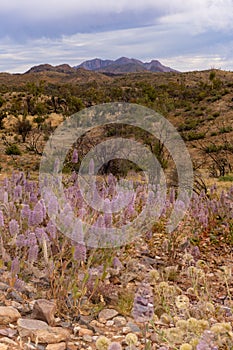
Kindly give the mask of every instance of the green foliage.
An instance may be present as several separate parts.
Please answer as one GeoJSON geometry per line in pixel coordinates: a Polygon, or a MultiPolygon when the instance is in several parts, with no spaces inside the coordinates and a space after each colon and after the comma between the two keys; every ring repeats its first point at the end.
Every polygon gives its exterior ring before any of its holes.
{"type": "Polygon", "coordinates": [[[231,126],[224,126],[219,129],[219,133],[228,133],[232,131],[233,129],[231,126]]]}
{"type": "Polygon", "coordinates": [[[226,181],[233,182],[233,175],[227,174],[227,175],[219,177],[218,180],[219,181],[224,181],[222,182],[226,181]]]}
{"type": "Polygon", "coordinates": [[[85,107],[83,103],[81,98],[74,96],[70,96],[68,100],[68,104],[69,110],[70,113],[74,113],[78,112],[85,107]]]}
{"type": "Polygon", "coordinates": [[[204,150],[207,154],[212,153],[217,153],[221,151],[226,151],[233,152],[233,145],[227,142],[226,142],[222,144],[216,144],[212,143],[204,147],[204,150]]]}
{"type": "Polygon", "coordinates": [[[116,307],[117,310],[123,315],[130,315],[132,310],[134,299],[134,294],[131,292],[127,290],[125,290],[120,293],[118,297],[118,301],[116,307]]]}
{"type": "Polygon", "coordinates": [[[220,116],[220,112],[214,112],[213,115],[214,118],[216,118],[220,116]]]}
{"type": "Polygon", "coordinates": [[[199,133],[192,131],[190,132],[182,135],[182,136],[185,141],[191,141],[203,139],[205,138],[205,132],[201,132],[199,133]]]}
{"type": "Polygon", "coordinates": [[[33,118],[33,122],[37,123],[38,125],[42,124],[45,120],[45,117],[41,116],[38,116],[33,118]]]}
{"type": "Polygon", "coordinates": [[[213,136],[217,136],[218,134],[215,130],[213,133],[212,131],[210,135],[213,136]]]}
{"type": "Polygon", "coordinates": [[[224,148],[222,147],[224,146],[220,145],[213,144],[212,143],[208,145],[204,148],[206,149],[204,149],[207,154],[212,153],[218,152],[222,150],[224,148]]]}
{"type": "Polygon", "coordinates": [[[34,114],[36,114],[40,116],[45,114],[47,113],[47,109],[44,103],[42,102],[38,102],[34,107],[34,114]]]}
{"type": "Polygon", "coordinates": [[[186,124],[181,124],[178,126],[178,130],[179,132],[193,130],[191,129],[196,129],[196,128],[200,122],[194,119],[192,120],[190,120],[185,123],[186,124]]]}
{"type": "Polygon", "coordinates": [[[8,155],[21,155],[21,152],[18,146],[16,145],[18,144],[10,144],[12,145],[8,145],[5,152],[8,155]]]}
{"type": "Polygon", "coordinates": [[[212,70],[209,75],[209,80],[212,81],[214,80],[216,76],[216,72],[213,70],[212,70]]]}

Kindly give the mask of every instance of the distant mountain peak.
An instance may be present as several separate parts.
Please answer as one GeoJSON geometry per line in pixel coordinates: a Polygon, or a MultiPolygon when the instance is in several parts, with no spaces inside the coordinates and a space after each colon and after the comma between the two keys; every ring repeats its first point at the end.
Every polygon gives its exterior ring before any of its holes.
{"type": "Polygon", "coordinates": [[[115,60],[111,60],[107,59],[103,60],[99,58],[97,58],[83,62],[79,65],[73,68],[83,68],[89,70],[105,73],[119,74],[124,73],[149,71],[156,72],[177,72],[177,71],[169,67],[163,65],[157,60],[151,60],[151,62],[143,62],[137,59],[129,58],[123,56],[115,60]]]}
{"type": "Polygon", "coordinates": [[[76,70],[67,64],[62,64],[57,66],[53,66],[49,64],[41,64],[37,66],[35,66],[29,69],[26,73],[37,73],[41,72],[50,71],[64,73],[71,73],[75,71],[76,70]]]}

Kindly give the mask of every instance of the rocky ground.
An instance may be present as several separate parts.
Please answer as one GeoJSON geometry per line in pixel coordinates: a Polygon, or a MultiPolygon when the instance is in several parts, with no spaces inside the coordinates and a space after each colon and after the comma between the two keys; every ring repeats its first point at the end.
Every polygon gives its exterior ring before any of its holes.
{"type": "MultiPolygon", "coordinates": [[[[152,320],[145,330],[145,323],[136,322],[131,313],[113,303],[114,297],[108,302],[102,297],[102,306],[98,312],[92,313],[87,298],[83,298],[83,306],[77,316],[62,315],[58,313],[58,306],[55,300],[49,300],[42,297],[47,295],[46,287],[43,294],[42,282],[33,278],[19,291],[10,285],[10,274],[4,266],[1,270],[0,296],[0,350],[32,349],[49,350],[104,349],[120,349],[119,344],[124,349],[185,349],[232,349],[233,339],[232,327],[233,323],[232,302],[231,297],[233,290],[231,274],[231,247],[210,247],[207,239],[203,242],[201,252],[188,246],[178,252],[173,266],[168,260],[163,246],[153,258],[148,244],[141,245],[140,241],[134,247],[134,258],[126,258],[121,268],[109,269],[109,280],[122,290],[128,291],[137,290],[147,275],[147,284],[153,289],[155,298],[154,313],[152,320]],[[210,334],[217,335],[221,342],[213,343],[212,347],[207,347],[207,343],[203,343],[204,347],[195,347],[206,329],[210,334]],[[181,322],[188,322],[184,334],[179,338],[179,330],[183,327],[181,322]],[[194,279],[195,269],[198,270],[199,278],[195,287],[194,279]],[[145,347],[145,337],[146,342],[150,341],[150,347],[145,347]],[[38,294],[38,282],[42,283],[38,294]],[[199,276],[201,270],[204,276],[199,276]],[[188,274],[192,269],[193,275],[188,274]],[[226,265],[230,267],[226,272],[226,265]],[[221,344],[219,348],[213,346],[221,344]],[[207,288],[210,295],[206,294],[207,288]]],[[[162,234],[157,240],[163,241],[162,234]]]]}

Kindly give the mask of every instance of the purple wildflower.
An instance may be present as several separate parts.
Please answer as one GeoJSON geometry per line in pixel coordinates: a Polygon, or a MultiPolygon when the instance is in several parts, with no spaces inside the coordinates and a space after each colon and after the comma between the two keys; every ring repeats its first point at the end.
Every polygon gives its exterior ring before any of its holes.
{"type": "Polygon", "coordinates": [[[86,260],[86,246],[83,244],[75,244],[74,246],[75,250],[74,248],[74,254],[73,256],[74,260],[79,261],[85,262],[86,260]]]}
{"type": "Polygon", "coordinates": [[[48,214],[50,217],[54,215],[57,215],[58,213],[59,205],[57,199],[57,198],[54,194],[50,199],[48,205],[48,214]]]}
{"type": "Polygon", "coordinates": [[[39,249],[37,244],[33,244],[35,245],[31,245],[28,252],[28,261],[31,265],[32,264],[37,260],[38,256],[39,249]]]}
{"type": "Polygon", "coordinates": [[[28,232],[27,235],[27,237],[25,241],[26,245],[30,247],[35,245],[37,244],[37,240],[36,236],[34,232],[28,232]]]}
{"type": "Polygon", "coordinates": [[[9,192],[5,191],[3,196],[3,200],[4,204],[8,203],[8,193],[9,192]]]}
{"type": "Polygon", "coordinates": [[[33,192],[31,192],[30,195],[30,202],[35,203],[37,202],[37,194],[33,192]]]}
{"type": "Polygon", "coordinates": [[[22,292],[25,288],[25,282],[22,280],[18,278],[17,278],[14,284],[14,287],[17,291],[22,292]]]}
{"type": "Polygon", "coordinates": [[[34,225],[33,216],[33,211],[29,209],[28,216],[28,225],[29,227],[34,225]]]}
{"type": "Polygon", "coordinates": [[[151,287],[149,283],[142,282],[139,287],[135,295],[133,307],[132,314],[136,322],[146,322],[150,321],[153,317],[154,313],[153,294],[152,288],[151,287]]]}
{"type": "Polygon", "coordinates": [[[12,276],[16,276],[19,273],[20,269],[20,265],[18,257],[15,257],[12,262],[11,267],[11,274],[12,276]]]}
{"type": "Polygon", "coordinates": [[[14,190],[14,194],[13,196],[15,201],[19,201],[22,197],[22,187],[21,185],[17,185],[14,190]]]}
{"type": "Polygon", "coordinates": [[[25,246],[27,242],[26,241],[25,236],[23,234],[19,234],[16,239],[16,246],[19,248],[21,248],[25,246]]]}
{"type": "Polygon", "coordinates": [[[122,350],[122,348],[120,344],[121,343],[113,342],[108,346],[108,350],[122,350]]]}
{"type": "Polygon", "coordinates": [[[23,204],[23,206],[21,210],[21,218],[24,219],[28,218],[30,214],[30,208],[28,204],[23,204]]]}
{"type": "Polygon", "coordinates": [[[49,239],[44,229],[44,228],[39,227],[35,229],[35,234],[37,239],[40,244],[42,244],[43,240],[46,239],[44,240],[49,241],[49,239]]]}
{"type": "Polygon", "coordinates": [[[78,153],[77,149],[74,149],[72,157],[72,162],[74,163],[78,163],[78,153]]]}
{"type": "Polygon", "coordinates": [[[214,333],[208,330],[206,330],[202,335],[200,340],[196,348],[196,350],[218,350],[218,348],[214,343],[214,333]]]}
{"type": "Polygon", "coordinates": [[[2,210],[0,210],[0,227],[4,227],[4,218],[2,210]]]}
{"type": "Polygon", "coordinates": [[[48,232],[51,237],[51,238],[55,239],[56,237],[57,230],[56,227],[52,221],[50,220],[47,225],[46,227],[46,231],[48,232]]]}
{"type": "Polygon", "coordinates": [[[19,225],[17,221],[18,220],[12,219],[9,223],[9,231],[11,236],[14,237],[12,236],[17,236],[19,233],[19,225]]]}
{"type": "Polygon", "coordinates": [[[34,208],[32,212],[32,222],[33,226],[34,226],[38,225],[42,223],[44,218],[44,210],[41,202],[37,202],[37,203],[34,208]]]}

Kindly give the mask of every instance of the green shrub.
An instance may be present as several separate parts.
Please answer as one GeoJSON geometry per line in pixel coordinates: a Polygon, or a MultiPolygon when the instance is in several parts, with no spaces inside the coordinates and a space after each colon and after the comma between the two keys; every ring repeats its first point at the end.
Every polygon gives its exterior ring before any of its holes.
{"type": "Polygon", "coordinates": [[[5,154],[6,153],[8,155],[21,155],[21,151],[20,150],[16,144],[12,144],[10,145],[6,148],[5,154]]]}
{"type": "Polygon", "coordinates": [[[182,136],[185,141],[192,141],[202,139],[206,138],[205,137],[205,133],[203,132],[199,133],[195,132],[193,132],[192,131],[188,133],[183,135],[182,136]]]}
{"type": "Polygon", "coordinates": [[[181,124],[178,126],[178,130],[179,132],[184,131],[188,131],[196,128],[199,123],[199,122],[195,120],[191,120],[185,123],[186,124],[181,124]]]}
{"type": "Polygon", "coordinates": [[[209,100],[212,102],[213,102],[217,101],[221,99],[221,96],[220,95],[216,95],[214,96],[209,100]]]}
{"type": "Polygon", "coordinates": [[[215,131],[213,132],[211,132],[210,136],[217,136],[219,134],[215,131]]]}
{"type": "Polygon", "coordinates": [[[233,175],[227,174],[227,175],[219,177],[218,181],[226,181],[233,182],[233,175]]]}
{"type": "Polygon", "coordinates": [[[233,129],[231,126],[224,126],[220,128],[219,133],[228,133],[232,131],[233,129]]]}
{"type": "Polygon", "coordinates": [[[218,152],[223,149],[223,146],[221,145],[210,144],[205,147],[205,152],[207,153],[211,153],[218,152]]]}

